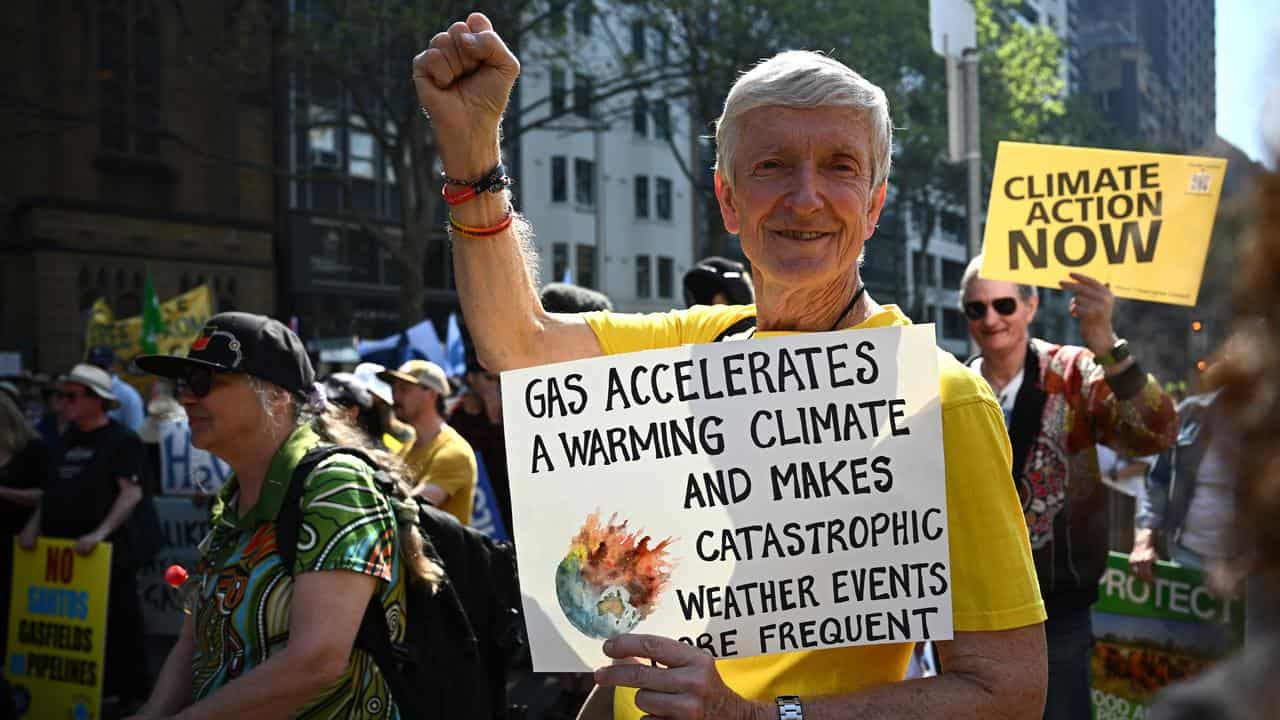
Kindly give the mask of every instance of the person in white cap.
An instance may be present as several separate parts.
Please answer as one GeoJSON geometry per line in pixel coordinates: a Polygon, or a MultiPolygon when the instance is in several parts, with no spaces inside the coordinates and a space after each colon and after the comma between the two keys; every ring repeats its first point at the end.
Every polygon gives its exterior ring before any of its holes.
{"type": "Polygon", "coordinates": [[[135,578],[137,569],[125,527],[128,518],[144,493],[141,483],[145,457],[139,436],[124,425],[108,417],[107,411],[119,405],[108,372],[88,364],[78,364],[60,381],[61,412],[68,424],[55,458],[53,475],[47,482],[38,505],[19,537],[19,545],[26,550],[34,549],[38,535],[74,540],[76,553],[90,556],[104,540],[112,543],[105,658],[104,698],[124,709],[144,698],[148,687],[144,667],[136,660],[144,655],[142,611],[135,578]]]}
{"type": "Polygon", "coordinates": [[[440,366],[425,360],[410,360],[394,371],[384,371],[377,376],[391,384],[396,415],[414,428],[417,437],[414,447],[404,458],[419,480],[414,491],[433,505],[453,515],[463,524],[470,524],[477,478],[477,468],[474,451],[466,440],[445,422],[445,399],[450,393],[450,386],[444,370],[440,366]]]}

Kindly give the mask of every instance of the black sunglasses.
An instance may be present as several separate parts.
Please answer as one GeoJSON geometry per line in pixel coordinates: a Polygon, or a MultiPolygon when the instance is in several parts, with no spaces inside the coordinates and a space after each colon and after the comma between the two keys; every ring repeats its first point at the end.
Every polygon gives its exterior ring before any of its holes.
{"type": "Polygon", "coordinates": [[[181,394],[184,389],[189,391],[197,397],[202,398],[207,396],[211,390],[213,378],[215,371],[209,368],[200,366],[194,366],[186,369],[184,373],[176,378],[176,393],[181,394]]]}
{"type": "MultiPolygon", "coordinates": [[[[971,301],[964,303],[963,307],[965,314],[969,319],[974,321],[983,319],[987,313],[987,303],[980,301],[971,301]]],[[[1003,297],[991,301],[991,305],[1002,317],[1011,315],[1017,310],[1017,300],[1012,297],[1003,297]]]]}
{"type": "Polygon", "coordinates": [[[93,395],[87,392],[80,392],[58,391],[55,394],[64,401],[73,400],[84,397],[92,397],[93,395]]]}

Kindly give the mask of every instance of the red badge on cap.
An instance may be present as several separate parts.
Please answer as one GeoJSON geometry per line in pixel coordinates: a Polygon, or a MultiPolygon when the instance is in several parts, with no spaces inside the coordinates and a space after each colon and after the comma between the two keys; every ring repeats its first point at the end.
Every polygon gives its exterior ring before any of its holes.
{"type": "Polygon", "coordinates": [[[205,350],[210,340],[211,335],[201,335],[192,343],[192,350],[199,351],[205,350]]]}

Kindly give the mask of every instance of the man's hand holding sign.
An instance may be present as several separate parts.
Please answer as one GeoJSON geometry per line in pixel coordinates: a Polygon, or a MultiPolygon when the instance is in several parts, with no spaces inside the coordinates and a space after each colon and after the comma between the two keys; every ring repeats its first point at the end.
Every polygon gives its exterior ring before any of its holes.
{"type": "MultiPolygon", "coordinates": [[[[1071,281],[1060,281],[1059,286],[1063,289],[1074,293],[1069,305],[1070,314],[1079,321],[1079,329],[1087,347],[1097,356],[1105,356],[1112,352],[1119,339],[1113,328],[1112,319],[1114,304],[1114,296],[1109,286],[1089,276],[1078,273],[1070,273],[1071,281]]],[[[1135,363],[1133,357],[1126,357],[1105,367],[1106,375],[1118,375],[1135,363]]]]}
{"type": "Polygon", "coordinates": [[[528,226],[509,206],[504,186],[488,182],[501,169],[497,126],[520,65],[477,12],[439,35],[414,62],[415,85],[441,149],[460,297],[482,364],[503,376],[516,534],[535,663],[647,659],[597,670],[598,690],[585,715],[622,718],[929,717],[1039,717],[1044,684],[1043,610],[1031,565],[1026,530],[1010,480],[1009,448],[999,408],[982,380],[936,349],[930,328],[914,328],[894,306],[880,306],[864,292],[857,262],[883,207],[892,133],[884,92],[839,62],[813,52],[784,53],[744,76],[731,91],[718,129],[716,187],[727,229],[738,234],[754,271],[757,306],[700,308],[648,316],[602,313],[559,315],[542,310],[529,271],[528,226]],[[737,323],[754,315],[758,338],[838,330],[855,332],[726,344],[717,350],[691,348],[593,361],[595,357],[708,343],[737,323]],[[950,637],[938,643],[945,674],[912,683],[900,683],[914,639],[950,637]],[[633,635],[638,622],[664,632],[633,635]],[[864,363],[875,362],[883,388],[864,363]]]}

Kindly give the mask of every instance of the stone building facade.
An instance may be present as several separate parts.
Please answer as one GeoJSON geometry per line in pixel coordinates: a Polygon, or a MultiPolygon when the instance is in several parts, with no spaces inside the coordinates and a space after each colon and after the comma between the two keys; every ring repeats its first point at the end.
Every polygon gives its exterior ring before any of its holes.
{"type": "Polygon", "coordinates": [[[146,275],[150,274],[161,300],[207,282],[219,307],[269,313],[275,311],[276,216],[270,35],[267,19],[251,13],[256,4],[170,3],[147,0],[19,0],[9,5],[0,30],[0,53],[6,67],[23,69],[0,78],[0,149],[7,171],[0,174],[0,351],[20,351],[25,368],[53,374],[83,358],[87,311],[97,297],[106,297],[118,318],[139,314],[146,275]]]}

